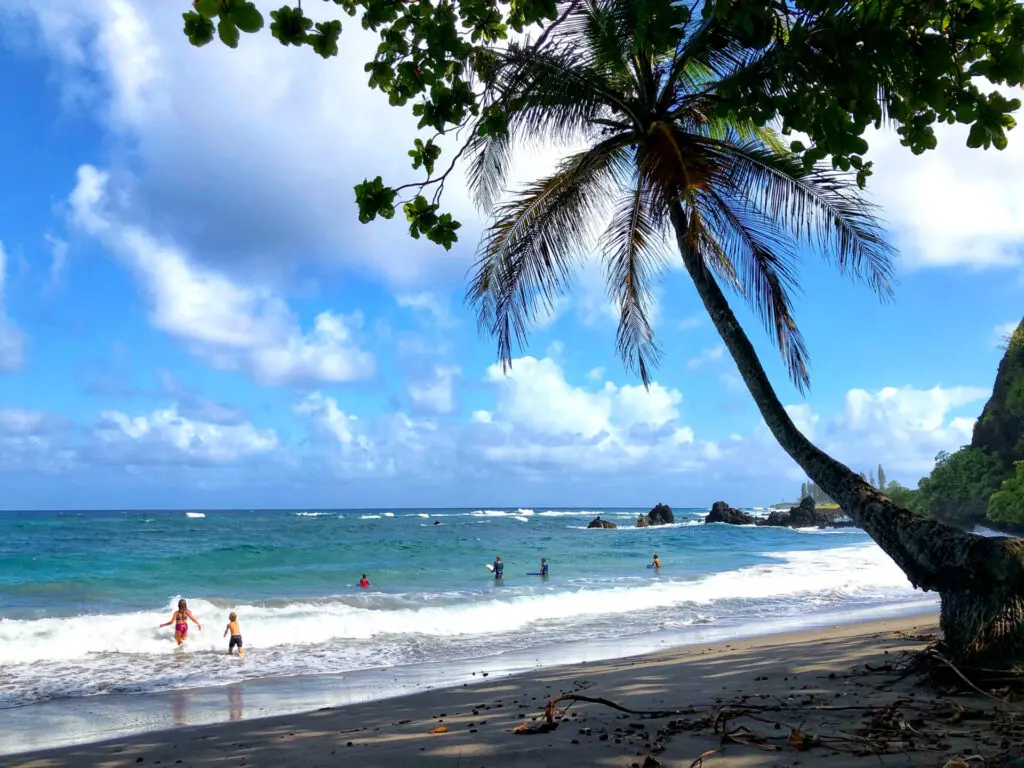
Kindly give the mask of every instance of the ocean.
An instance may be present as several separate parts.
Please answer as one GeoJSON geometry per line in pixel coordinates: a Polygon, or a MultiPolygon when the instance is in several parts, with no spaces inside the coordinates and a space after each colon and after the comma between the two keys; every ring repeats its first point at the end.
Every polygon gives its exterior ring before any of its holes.
{"type": "Polygon", "coordinates": [[[372,696],[390,695],[389,683],[417,670],[432,685],[459,683],[469,669],[511,670],[539,664],[627,655],[651,648],[933,609],[938,598],[914,590],[894,563],[859,529],[797,530],[702,524],[705,509],[676,509],[676,525],[643,529],[632,528],[641,509],[538,509],[0,512],[0,708],[29,708],[41,702],[225,686],[241,681],[333,674],[339,684],[377,670],[372,696]],[[179,597],[185,597],[204,629],[191,628],[185,648],[176,650],[168,621],[179,597]],[[230,610],[238,613],[247,653],[244,660],[228,658],[223,633],[230,610]],[[622,526],[616,530],[588,530],[585,525],[597,514],[622,526]],[[505,563],[503,582],[497,584],[485,566],[500,554],[505,563]],[[527,576],[547,557],[551,577],[527,576]],[[645,567],[656,552],[664,565],[659,572],[645,567]],[[372,588],[358,589],[358,580],[365,571],[372,588]],[[429,672],[444,669],[450,680],[429,672]]]}

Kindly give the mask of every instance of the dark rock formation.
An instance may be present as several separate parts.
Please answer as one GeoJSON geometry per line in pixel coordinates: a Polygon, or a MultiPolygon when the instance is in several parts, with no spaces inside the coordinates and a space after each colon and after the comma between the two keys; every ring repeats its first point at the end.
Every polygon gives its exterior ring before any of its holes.
{"type": "Polygon", "coordinates": [[[1012,467],[1014,461],[1024,460],[1024,318],[1008,341],[1006,352],[998,367],[992,395],[974,426],[971,447],[987,450],[999,456],[1007,467],[1012,467]]]}
{"type": "Polygon", "coordinates": [[[661,503],[658,503],[649,513],[638,516],[636,527],[641,528],[651,526],[665,525],[674,523],[674,515],[670,506],[661,503]]]}
{"type": "Polygon", "coordinates": [[[774,511],[770,513],[767,519],[757,521],[757,525],[766,526],[799,528],[820,527],[847,527],[852,526],[853,522],[837,520],[845,514],[839,509],[831,510],[817,509],[814,501],[810,497],[806,497],[788,511],[774,511]]]}
{"type": "Polygon", "coordinates": [[[724,523],[736,525],[747,525],[756,523],[756,519],[747,513],[741,511],[730,507],[725,501],[716,501],[713,505],[711,511],[705,518],[704,523],[724,523]]]}
{"type": "Polygon", "coordinates": [[[747,513],[730,507],[723,501],[715,502],[710,512],[705,518],[705,523],[718,522],[735,525],[753,525],[772,527],[806,528],[811,527],[850,527],[854,525],[851,521],[838,519],[846,515],[839,509],[832,510],[817,509],[813,500],[806,496],[799,504],[788,511],[772,511],[766,519],[759,519],[747,513]]]}
{"type": "Polygon", "coordinates": [[[614,529],[618,526],[613,522],[602,520],[600,516],[597,516],[588,524],[587,528],[593,528],[614,529]]]}

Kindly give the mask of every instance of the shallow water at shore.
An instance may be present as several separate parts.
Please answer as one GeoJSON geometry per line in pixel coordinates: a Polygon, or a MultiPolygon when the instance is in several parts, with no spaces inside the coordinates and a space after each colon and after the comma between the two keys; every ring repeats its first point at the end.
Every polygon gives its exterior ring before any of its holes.
{"type": "Polygon", "coordinates": [[[926,610],[936,601],[912,589],[899,569],[859,530],[805,531],[700,524],[704,510],[677,510],[677,525],[651,529],[586,530],[585,525],[596,513],[627,527],[641,510],[509,510],[431,510],[220,512],[1,513],[0,522],[0,707],[21,709],[88,698],[92,709],[130,694],[195,690],[282,678],[336,675],[325,689],[374,690],[377,697],[408,691],[404,685],[438,684],[441,668],[455,670],[443,682],[458,684],[473,671],[502,671],[639,652],[658,647],[802,626],[816,616],[871,615],[926,610]],[[192,631],[184,649],[175,651],[169,629],[158,629],[181,593],[205,627],[192,631]],[[222,633],[228,610],[238,611],[249,656],[228,660],[222,633]],[[504,581],[498,585],[482,566],[500,552],[506,564],[504,581]],[[552,564],[546,581],[529,575],[542,555],[552,564]],[[645,568],[655,550],[665,565],[659,573],[645,568]],[[354,587],[362,571],[370,575],[371,590],[354,587]]]}

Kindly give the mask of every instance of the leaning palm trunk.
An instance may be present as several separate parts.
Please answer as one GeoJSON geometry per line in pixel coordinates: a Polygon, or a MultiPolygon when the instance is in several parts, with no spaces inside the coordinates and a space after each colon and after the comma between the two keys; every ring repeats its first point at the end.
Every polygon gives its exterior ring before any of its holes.
{"type": "Polygon", "coordinates": [[[801,468],[897,563],[915,587],[941,593],[940,623],[949,651],[958,661],[979,665],[997,665],[1024,659],[1024,539],[982,537],[919,516],[899,506],[872,487],[856,473],[815,446],[796,427],[777,396],[747,336],[732,311],[726,297],[703,262],[686,244],[687,220],[681,205],[675,204],[670,216],[684,264],[716,329],[733,358],[744,381],[773,436],[801,468]]]}
{"type": "Polygon", "coordinates": [[[650,320],[651,280],[673,233],[684,263],[707,310],[773,435],[790,456],[891,556],[915,586],[942,594],[941,623],[951,652],[959,661],[996,662],[1024,657],[1024,540],[982,538],[921,517],[897,506],[801,434],[780,403],[746,335],[731,310],[720,285],[734,289],[758,313],[773,336],[797,388],[809,386],[808,353],[793,314],[793,292],[798,286],[799,248],[810,246],[840,271],[863,281],[882,298],[892,294],[892,251],[873,212],[842,172],[805,164],[772,131],[723,111],[716,95],[722,82],[745,68],[750,58],[712,18],[693,29],[684,3],[673,0],[646,0],[638,17],[636,0],[565,0],[558,29],[548,30],[535,45],[512,45],[493,60],[484,113],[508,120],[504,130],[482,117],[467,148],[473,160],[468,177],[479,206],[495,216],[485,236],[469,295],[483,328],[496,337],[502,363],[511,365],[513,341],[524,342],[536,310],[562,292],[576,262],[594,252],[593,226],[604,227],[600,240],[610,292],[619,307],[618,351],[647,385],[659,352],[650,320]],[[564,159],[555,172],[530,184],[499,205],[514,142],[581,138],[588,148],[564,159]]]}

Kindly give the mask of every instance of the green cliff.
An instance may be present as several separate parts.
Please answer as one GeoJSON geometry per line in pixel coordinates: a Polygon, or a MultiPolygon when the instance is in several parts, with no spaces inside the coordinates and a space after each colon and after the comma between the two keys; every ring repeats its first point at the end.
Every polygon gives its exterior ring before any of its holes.
{"type": "Polygon", "coordinates": [[[1024,460],[1024,318],[1007,341],[1007,349],[998,369],[992,394],[974,428],[971,447],[988,451],[999,457],[1006,466],[1012,466],[1014,461],[1024,460]]]}
{"type": "Polygon", "coordinates": [[[920,479],[919,488],[909,500],[913,507],[942,521],[967,527],[984,524],[1015,532],[1024,531],[1024,444],[1024,318],[1007,340],[1006,351],[997,371],[992,394],[975,425],[971,444],[952,454],[940,453],[936,458],[936,466],[928,477],[920,479]]]}

